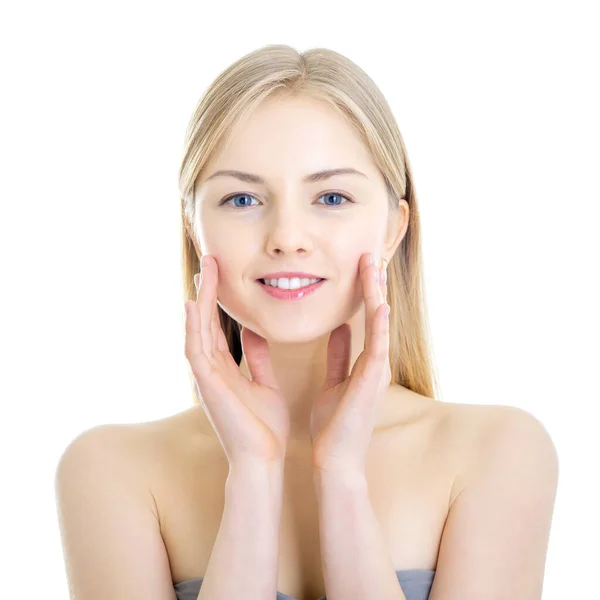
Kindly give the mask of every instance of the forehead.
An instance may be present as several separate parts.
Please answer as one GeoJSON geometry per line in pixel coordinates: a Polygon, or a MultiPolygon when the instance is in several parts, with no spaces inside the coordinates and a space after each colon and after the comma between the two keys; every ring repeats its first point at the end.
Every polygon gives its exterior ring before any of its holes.
{"type": "Polygon", "coordinates": [[[335,109],[324,102],[305,97],[286,99],[267,99],[256,108],[244,122],[238,123],[232,128],[230,143],[206,165],[202,179],[219,169],[237,169],[259,174],[269,181],[298,180],[306,174],[329,168],[351,167],[363,172],[370,178],[375,176],[377,169],[368,150],[358,134],[335,109]]]}

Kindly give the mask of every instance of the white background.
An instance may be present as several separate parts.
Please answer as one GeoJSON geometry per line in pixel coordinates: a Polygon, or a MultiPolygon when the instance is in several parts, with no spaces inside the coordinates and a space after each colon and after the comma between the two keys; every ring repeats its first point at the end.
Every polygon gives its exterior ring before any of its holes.
{"type": "Polygon", "coordinates": [[[60,454],[76,435],[98,424],[142,422],[188,409],[191,398],[184,353],[177,176],[186,125],[201,94],[219,73],[243,54],[269,43],[286,43],[301,51],[321,45],[343,53],[363,68],[378,84],[394,110],[412,162],[422,217],[427,294],[436,361],[445,402],[516,405],[534,414],[547,427],[560,455],[560,480],[546,567],[544,600],[590,597],[597,569],[599,528],[598,442],[598,245],[599,159],[598,20],[593,18],[592,2],[371,2],[354,5],[340,2],[265,3],[119,2],[34,2],[4,5],[0,15],[0,48],[2,57],[0,230],[2,291],[0,367],[2,494],[3,597],[67,598],[68,594],[55,507],[54,474],[60,454]]]}

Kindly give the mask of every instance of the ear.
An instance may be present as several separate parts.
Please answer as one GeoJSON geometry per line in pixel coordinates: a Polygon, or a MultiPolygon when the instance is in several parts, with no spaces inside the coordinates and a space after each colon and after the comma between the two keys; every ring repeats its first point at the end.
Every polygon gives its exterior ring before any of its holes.
{"type": "Polygon", "coordinates": [[[382,255],[390,257],[394,255],[397,248],[404,237],[408,228],[410,214],[408,202],[402,197],[399,201],[398,206],[395,210],[391,210],[388,216],[388,224],[385,241],[382,250],[382,255]]]}

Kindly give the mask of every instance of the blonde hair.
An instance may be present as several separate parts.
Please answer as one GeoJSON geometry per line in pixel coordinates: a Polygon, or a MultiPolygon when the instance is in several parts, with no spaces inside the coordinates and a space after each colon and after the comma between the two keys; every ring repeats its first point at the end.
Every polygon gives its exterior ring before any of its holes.
{"type": "MultiPolygon", "coordinates": [[[[423,286],[422,259],[419,213],[411,169],[403,139],[389,105],[376,85],[363,70],[343,55],[325,48],[314,48],[301,53],[289,46],[273,44],[257,49],[239,59],[221,73],[203,94],[187,127],[179,179],[182,213],[182,264],[184,301],[197,299],[192,276],[200,271],[197,240],[193,225],[196,221],[195,181],[213,154],[230,143],[232,127],[247,118],[255,107],[268,97],[288,97],[306,95],[328,103],[358,132],[372,155],[386,182],[390,210],[398,210],[398,200],[403,197],[409,205],[410,216],[407,230],[388,266],[388,302],[390,306],[390,349],[391,384],[399,384],[419,394],[437,399],[438,384],[434,372],[423,286]]],[[[220,321],[232,355],[238,366],[241,361],[240,324],[218,306],[220,321]]],[[[194,403],[199,403],[197,386],[190,370],[194,393],[194,403]]]]}

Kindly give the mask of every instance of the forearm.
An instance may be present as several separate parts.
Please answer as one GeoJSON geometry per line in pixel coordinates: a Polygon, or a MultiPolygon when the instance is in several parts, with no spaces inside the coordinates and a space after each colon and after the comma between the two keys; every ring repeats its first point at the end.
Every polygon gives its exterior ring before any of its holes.
{"type": "Polygon", "coordinates": [[[315,468],[314,479],[319,511],[319,527],[323,572],[328,600],[406,600],[397,577],[378,522],[370,501],[366,478],[358,474],[345,475],[328,473],[324,474],[315,468]]]}
{"type": "Polygon", "coordinates": [[[262,600],[276,597],[277,591],[279,544],[284,468],[283,464],[271,467],[261,466],[232,466],[226,481],[224,511],[205,575],[198,596],[198,600],[228,600],[242,597],[246,600],[262,600]]]}

